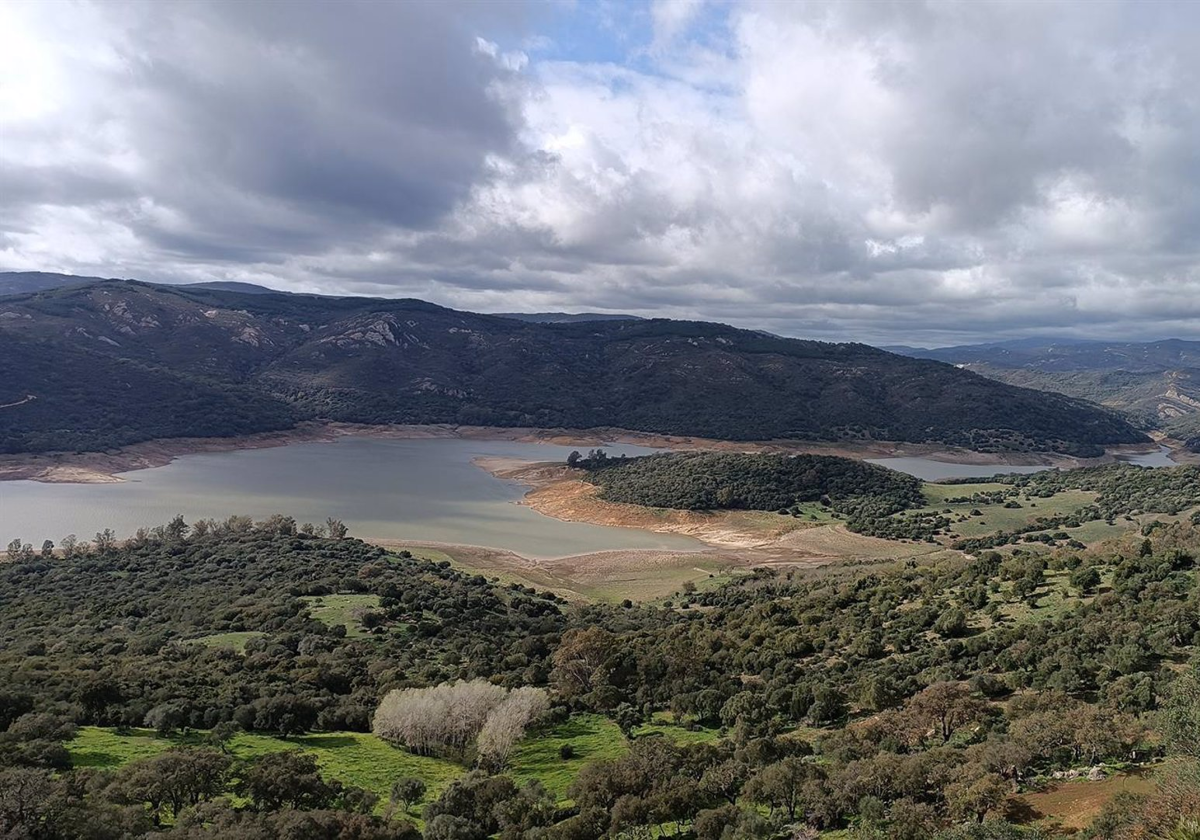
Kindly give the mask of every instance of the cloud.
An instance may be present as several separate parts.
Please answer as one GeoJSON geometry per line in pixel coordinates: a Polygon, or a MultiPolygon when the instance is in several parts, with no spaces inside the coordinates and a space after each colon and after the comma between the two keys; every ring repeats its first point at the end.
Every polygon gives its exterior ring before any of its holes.
{"type": "Polygon", "coordinates": [[[422,296],[450,305],[488,309],[602,309],[726,321],[798,336],[925,344],[1041,333],[1126,337],[1199,336],[1200,252],[1200,58],[1191,46],[1200,8],[1180,3],[739,3],[666,0],[641,8],[434,3],[172,4],[84,4],[70,21],[33,5],[4,7],[24,72],[0,115],[0,266],[177,279],[231,278],[309,290],[422,296]]]}

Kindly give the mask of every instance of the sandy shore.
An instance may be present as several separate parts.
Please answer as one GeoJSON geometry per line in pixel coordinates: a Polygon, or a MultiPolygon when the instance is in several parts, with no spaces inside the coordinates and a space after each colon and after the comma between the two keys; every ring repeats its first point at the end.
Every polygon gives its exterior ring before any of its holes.
{"type": "Polygon", "coordinates": [[[0,479],[69,483],[101,483],[119,481],[120,473],[166,465],[182,455],[284,446],[294,443],[331,441],[344,436],[361,436],[388,439],[423,439],[452,438],[541,443],[587,448],[619,443],[674,450],[703,450],[826,454],[857,458],[919,457],[961,464],[986,465],[1040,465],[1070,467],[1111,461],[1115,455],[1149,451],[1145,446],[1112,447],[1106,457],[1086,460],[1044,453],[983,453],[939,445],[877,442],[857,443],[828,443],[779,440],[752,442],[733,442],[686,436],[661,435],[610,428],[577,430],[563,429],[505,428],[449,425],[371,425],[307,422],[289,430],[225,438],[183,438],[149,441],[105,452],[0,455],[0,479]]]}
{"type": "MultiPolygon", "coordinates": [[[[839,523],[808,522],[765,511],[694,511],[648,508],[636,505],[606,501],[598,497],[598,487],[578,478],[576,472],[561,464],[524,462],[513,459],[477,458],[474,463],[500,478],[519,481],[531,487],[520,502],[540,513],[561,520],[689,536],[705,544],[713,552],[733,562],[755,565],[786,563],[820,564],[829,562],[915,556],[942,550],[942,546],[910,545],[852,533],[839,523]]],[[[665,552],[671,555],[690,552],[665,552]]]]}

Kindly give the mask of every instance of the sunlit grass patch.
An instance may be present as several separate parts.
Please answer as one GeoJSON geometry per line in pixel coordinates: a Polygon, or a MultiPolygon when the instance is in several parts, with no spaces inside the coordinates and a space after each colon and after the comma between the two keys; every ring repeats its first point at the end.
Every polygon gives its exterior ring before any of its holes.
{"type": "Polygon", "coordinates": [[[309,611],[313,618],[330,626],[342,626],[346,628],[348,638],[363,637],[370,635],[361,624],[361,616],[364,612],[378,607],[380,602],[379,596],[372,594],[337,594],[318,596],[305,596],[301,599],[309,603],[309,611]]]}

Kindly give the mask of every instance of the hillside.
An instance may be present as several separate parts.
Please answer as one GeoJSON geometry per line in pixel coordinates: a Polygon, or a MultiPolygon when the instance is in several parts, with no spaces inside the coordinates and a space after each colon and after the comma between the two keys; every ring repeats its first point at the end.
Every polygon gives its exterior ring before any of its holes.
{"type": "Polygon", "coordinates": [[[542,313],[493,313],[497,316],[535,323],[571,323],[616,320],[642,320],[637,316],[625,314],[544,312],[542,313]]]}
{"type": "Polygon", "coordinates": [[[728,439],[885,440],[950,444],[985,451],[1050,451],[1094,456],[1103,445],[1142,442],[1146,438],[1116,414],[1080,401],[1012,387],[934,361],[906,358],[859,344],[833,344],[787,339],[710,323],[652,320],[541,324],[451,310],[420,301],[238,293],[120,281],[0,298],[0,444],[0,452],[58,449],[58,429],[71,428],[69,447],[99,449],[160,436],[230,434],[287,427],[299,417],[366,423],[447,423],[507,427],[623,428],[640,431],[728,439]],[[57,418],[78,410],[82,394],[89,404],[84,416],[63,424],[57,418]]]}
{"type": "Polygon", "coordinates": [[[1192,837],[1173,829],[1200,814],[1196,748],[1200,717],[1195,526],[1168,524],[1097,551],[993,552],[931,564],[911,561],[811,574],[764,569],[721,587],[684,589],[658,604],[575,605],[519,585],[505,585],[403,551],[395,555],[344,536],[336,521],[314,527],[277,515],[268,520],[174,521],[117,544],[103,533],[52,558],[16,541],[0,569],[0,625],[8,643],[0,652],[0,782],[8,785],[0,820],[11,837],[336,838],[418,840],[403,818],[421,815],[427,838],[648,836],[667,822],[704,840],[726,837],[876,837],[942,840],[1192,837]],[[502,695],[508,689],[547,698],[549,710],[512,734],[508,752],[483,763],[481,722],[465,703],[502,695]],[[462,703],[409,704],[407,722],[429,733],[429,747],[413,749],[378,727],[390,691],[434,687],[462,703]],[[1142,798],[1118,798],[1119,781],[1143,776],[1142,798]],[[395,795],[394,783],[412,777],[423,783],[405,798],[395,795]],[[1092,832],[1063,832],[1064,813],[1092,832]],[[720,830],[746,823],[753,834],[720,830]]]}
{"type": "Polygon", "coordinates": [[[98,282],[103,282],[105,278],[45,272],[0,272],[0,295],[22,294],[43,291],[70,286],[83,285],[98,282]]]}
{"type": "Polygon", "coordinates": [[[894,348],[906,355],[946,362],[1009,384],[1060,393],[1095,402],[1129,413],[1136,423],[1147,428],[1161,428],[1179,438],[1200,432],[1200,342],[1173,339],[1154,342],[1121,342],[1029,340],[934,349],[894,348]]]}

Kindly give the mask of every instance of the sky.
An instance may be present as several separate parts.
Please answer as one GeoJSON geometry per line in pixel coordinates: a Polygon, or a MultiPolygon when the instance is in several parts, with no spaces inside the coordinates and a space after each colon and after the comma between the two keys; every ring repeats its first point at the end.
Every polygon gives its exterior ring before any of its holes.
{"type": "Polygon", "coordinates": [[[49,271],[173,282],[236,280],[296,291],[414,297],[475,311],[594,311],[719,321],[804,338],[932,346],[1035,335],[1125,339],[1200,338],[1200,3],[1156,1],[774,2],[697,0],[420,2],[5,0],[0,10],[0,270],[49,271]]]}

